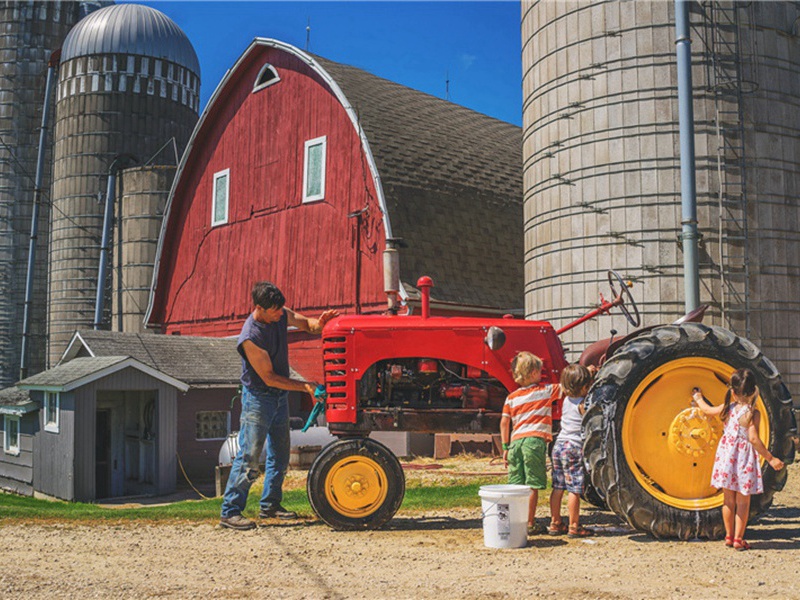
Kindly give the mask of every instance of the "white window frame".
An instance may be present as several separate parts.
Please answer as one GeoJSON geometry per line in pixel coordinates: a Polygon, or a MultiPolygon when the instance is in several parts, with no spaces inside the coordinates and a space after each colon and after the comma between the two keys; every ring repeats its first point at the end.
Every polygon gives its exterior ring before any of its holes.
{"type": "Polygon", "coordinates": [[[304,147],[304,160],[303,179],[302,202],[307,203],[319,201],[325,199],[326,168],[327,156],[327,136],[324,136],[306,141],[304,147]],[[320,193],[315,195],[307,195],[309,150],[313,146],[322,145],[322,155],[321,178],[320,193]]]}
{"type": "Polygon", "coordinates": [[[230,196],[230,168],[214,173],[212,185],[212,197],[211,226],[214,227],[228,223],[229,216],[230,196]],[[217,180],[223,177],[226,178],[225,194],[226,198],[224,219],[217,221],[215,219],[217,204],[217,180]]]}
{"type": "Polygon", "coordinates": [[[21,420],[19,416],[13,415],[4,415],[4,442],[3,447],[6,454],[17,456],[20,454],[20,439],[21,433],[20,424],[21,420]],[[9,426],[11,422],[16,422],[17,442],[15,446],[12,446],[10,442],[10,438],[8,434],[9,426]]]}
{"type": "Polygon", "coordinates": [[[195,412],[195,424],[196,422],[195,431],[195,441],[201,442],[225,440],[231,432],[231,410],[200,410],[195,412]],[[224,437],[216,438],[197,438],[197,420],[200,413],[205,413],[207,412],[212,412],[216,413],[221,412],[226,412],[226,434],[224,437]]]}
{"type": "Polygon", "coordinates": [[[280,77],[278,72],[276,68],[272,65],[268,63],[265,63],[259,72],[255,79],[254,86],[252,92],[254,93],[272,85],[280,81],[280,77]],[[274,75],[274,77],[265,83],[259,84],[258,83],[265,71],[270,70],[274,75]]]}
{"type": "Polygon", "coordinates": [[[45,431],[53,433],[60,433],[60,394],[57,392],[44,391],[43,413],[44,427],[45,431]],[[55,422],[49,422],[48,419],[51,403],[55,403],[55,422]]]}

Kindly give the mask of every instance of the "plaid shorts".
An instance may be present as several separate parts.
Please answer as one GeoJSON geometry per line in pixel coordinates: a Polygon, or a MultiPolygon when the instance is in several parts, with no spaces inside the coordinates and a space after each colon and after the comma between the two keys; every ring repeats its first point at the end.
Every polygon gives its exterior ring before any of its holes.
{"type": "Polygon", "coordinates": [[[557,441],[552,452],[552,489],[565,489],[570,493],[583,494],[584,474],[582,445],[568,441],[557,441]]]}

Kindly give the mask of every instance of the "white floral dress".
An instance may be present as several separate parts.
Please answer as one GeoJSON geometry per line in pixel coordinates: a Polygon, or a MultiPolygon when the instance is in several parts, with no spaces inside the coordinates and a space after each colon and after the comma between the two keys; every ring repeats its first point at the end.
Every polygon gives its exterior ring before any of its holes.
{"type": "Polygon", "coordinates": [[[721,438],[717,448],[711,482],[711,486],[718,488],[723,488],[747,495],[759,494],[763,492],[763,485],[761,469],[758,454],[748,438],[748,428],[740,425],[739,420],[745,413],[747,409],[745,405],[736,403],[732,406],[721,438]]]}

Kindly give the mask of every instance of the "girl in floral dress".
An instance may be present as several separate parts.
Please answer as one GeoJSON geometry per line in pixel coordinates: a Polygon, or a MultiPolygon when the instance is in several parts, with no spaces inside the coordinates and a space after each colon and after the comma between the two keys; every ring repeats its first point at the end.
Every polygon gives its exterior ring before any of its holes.
{"type": "Polygon", "coordinates": [[[759,453],[776,471],[785,467],[782,461],[771,454],[759,437],[758,432],[761,415],[754,406],[758,395],[754,374],[749,369],[740,369],[732,374],[723,404],[713,407],[704,397],[700,388],[693,388],[692,404],[708,416],[719,416],[724,424],[724,431],[717,448],[711,483],[712,487],[723,488],[723,500],[722,515],[726,533],[725,544],[738,550],[748,550],[751,546],[743,539],[749,515],[751,495],[763,493],[763,485],[759,453]]]}

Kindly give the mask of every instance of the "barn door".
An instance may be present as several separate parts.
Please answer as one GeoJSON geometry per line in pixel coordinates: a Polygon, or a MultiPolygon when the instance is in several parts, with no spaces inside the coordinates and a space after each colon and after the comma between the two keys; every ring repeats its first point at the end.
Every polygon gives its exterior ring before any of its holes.
{"type": "Polygon", "coordinates": [[[106,498],[111,496],[112,465],[111,446],[111,411],[108,409],[96,410],[95,460],[95,498],[106,498]]]}

